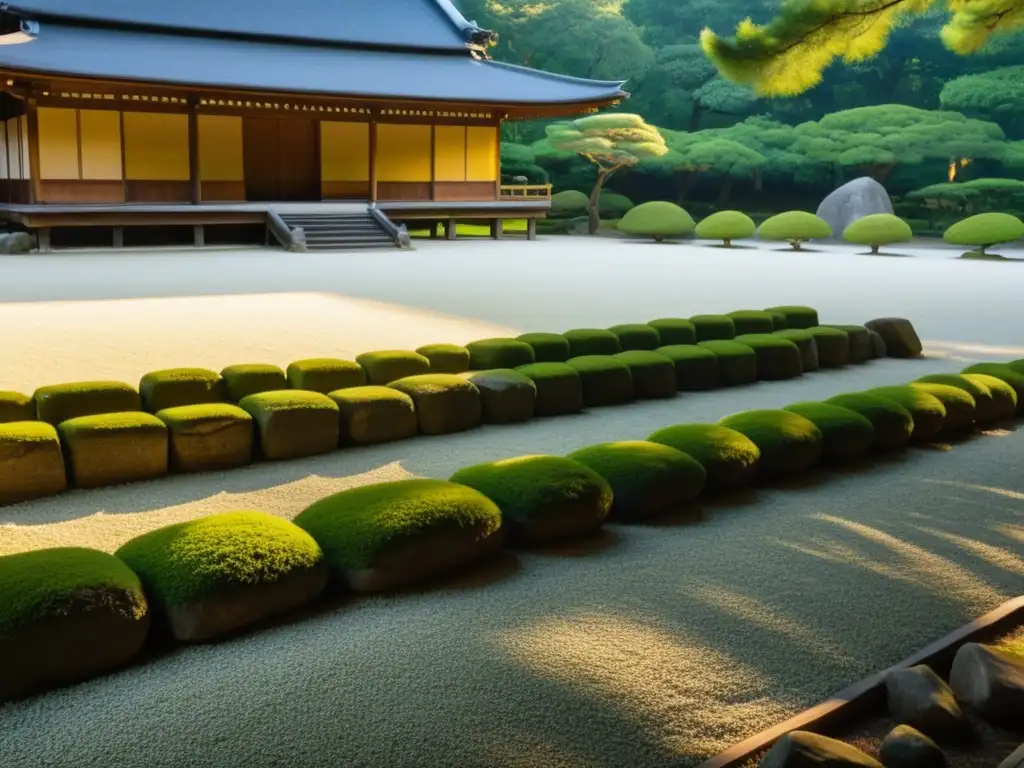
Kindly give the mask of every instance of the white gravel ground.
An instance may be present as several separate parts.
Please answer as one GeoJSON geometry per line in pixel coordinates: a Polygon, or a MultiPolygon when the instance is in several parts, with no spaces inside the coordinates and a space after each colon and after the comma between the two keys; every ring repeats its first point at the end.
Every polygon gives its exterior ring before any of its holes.
{"type": "MultiPolygon", "coordinates": [[[[1024,429],[989,434],[942,450],[917,450],[866,469],[708,509],[702,522],[612,528],[604,538],[555,552],[503,558],[478,578],[418,594],[362,601],[216,646],[185,649],[122,673],[0,709],[0,758],[5,768],[330,766],[350,768],[687,766],[884,666],[1024,589],[1024,429]]],[[[0,325],[19,329],[0,340],[3,388],[71,377],[128,376],[139,367],[289,359],[339,352],[309,344],[306,331],[346,352],[412,344],[409,315],[351,300],[351,296],[414,306],[416,339],[464,341],[495,327],[551,330],[782,303],[818,305],[825,321],[858,322],[887,313],[912,317],[933,354],[959,358],[877,362],[843,371],[507,427],[344,452],[307,460],[66,495],[0,510],[0,554],[71,543],[110,550],[134,535],[166,523],[226,509],[256,508],[291,517],[317,496],[360,483],[418,475],[444,477],[467,463],[527,452],[561,453],[601,440],[643,437],[667,423],[713,419],[750,407],[771,407],[962,367],[970,359],[1024,356],[1024,309],[1015,264],[963,262],[932,253],[905,259],[863,258],[848,250],[798,254],[550,239],[536,243],[426,243],[413,253],[294,255],[266,252],[33,256],[0,259],[0,299],[33,303],[0,305],[0,325]],[[247,293],[221,307],[185,296],[247,293]],[[18,362],[35,349],[31,367],[18,362]]]]}

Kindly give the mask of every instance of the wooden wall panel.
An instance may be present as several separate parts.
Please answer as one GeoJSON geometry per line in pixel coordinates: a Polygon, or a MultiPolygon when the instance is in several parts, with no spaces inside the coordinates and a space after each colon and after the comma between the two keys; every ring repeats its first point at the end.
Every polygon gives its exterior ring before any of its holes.
{"type": "Polygon", "coordinates": [[[457,126],[439,125],[435,127],[434,156],[434,179],[438,182],[464,182],[466,178],[467,156],[467,137],[466,126],[457,126]]]}
{"type": "Polygon", "coordinates": [[[370,123],[322,121],[320,125],[321,143],[322,182],[368,182],[370,177],[370,123]]]}
{"type": "Polygon", "coordinates": [[[204,180],[201,184],[201,198],[203,202],[244,202],[246,198],[245,181],[208,181],[204,180]]]}
{"type": "Polygon", "coordinates": [[[497,181],[499,155],[499,135],[497,127],[490,127],[468,126],[467,131],[467,171],[466,180],[471,181],[497,181]]]}
{"type": "Polygon", "coordinates": [[[447,182],[437,181],[434,186],[434,200],[439,201],[488,201],[496,199],[496,188],[494,182],[447,182]]]}
{"type": "Polygon", "coordinates": [[[46,107],[40,107],[38,111],[39,133],[40,179],[79,179],[81,174],[78,133],[78,117],[77,110],[46,107]]]}
{"type": "Polygon", "coordinates": [[[431,152],[431,125],[377,123],[376,155],[376,181],[381,182],[430,182],[432,161],[431,152]]]}
{"type": "Polygon", "coordinates": [[[323,181],[321,187],[321,196],[323,200],[340,200],[349,199],[362,200],[369,199],[370,193],[370,184],[367,179],[366,181],[323,181]]]}
{"type": "Polygon", "coordinates": [[[12,203],[17,203],[26,204],[30,202],[30,197],[29,182],[26,180],[10,179],[0,179],[0,200],[12,203]]]}
{"type": "Polygon", "coordinates": [[[20,178],[27,179],[31,178],[30,167],[31,169],[30,156],[30,144],[28,140],[29,133],[28,128],[28,119],[27,115],[22,115],[17,118],[19,134],[20,148],[20,165],[22,174],[20,178]]]}
{"type": "Polygon", "coordinates": [[[105,110],[79,110],[80,147],[82,179],[114,181],[124,179],[123,169],[120,112],[105,110]]]}
{"type": "Polygon", "coordinates": [[[74,204],[88,204],[121,203],[125,202],[125,186],[122,181],[86,180],[44,180],[40,180],[40,202],[74,204]]]}
{"type": "Polygon", "coordinates": [[[188,114],[125,112],[124,117],[125,179],[137,181],[188,181],[190,176],[188,125],[188,114]]]}
{"type": "Polygon", "coordinates": [[[191,184],[188,180],[179,181],[130,180],[126,183],[127,191],[127,202],[132,203],[186,203],[191,202],[191,184]]]}
{"type": "Polygon", "coordinates": [[[9,178],[7,142],[7,123],[0,120],[0,151],[0,176],[0,180],[5,180],[9,178]]]}
{"type": "Polygon", "coordinates": [[[422,182],[388,182],[380,181],[377,186],[377,199],[383,201],[429,201],[431,197],[431,185],[430,181],[422,182]]]}
{"type": "Polygon", "coordinates": [[[241,117],[210,115],[198,115],[199,140],[200,177],[203,181],[230,182],[244,182],[243,135],[243,122],[241,117]]]}
{"type": "Polygon", "coordinates": [[[8,179],[23,180],[28,178],[28,170],[29,166],[25,149],[27,145],[27,121],[20,117],[14,117],[6,120],[6,146],[8,162],[8,179]]]}

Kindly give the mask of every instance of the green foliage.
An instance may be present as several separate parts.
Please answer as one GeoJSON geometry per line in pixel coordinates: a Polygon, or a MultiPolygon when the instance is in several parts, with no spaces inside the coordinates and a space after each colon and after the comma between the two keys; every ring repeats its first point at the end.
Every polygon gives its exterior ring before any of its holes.
{"type": "Polygon", "coordinates": [[[491,338],[471,342],[467,345],[470,355],[470,370],[484,370],[494,368],[511,368],[532,363],[536,360],[532,347],[525,342],[510,338],[491,338]]]}
{"type": "Polygon", "coordinates": [[[764,311],[771,313],[780,313],[786,318],[787,329],[809,329],[819,326],[819,319],[817,310],[810,307],[795,305],[786,305],[766,308],[764,311]]]}
{"type": "Polygon", "coordinates": [[[699,222],[696,226],[695,233],[697,237],[703,239],[722,240],[726,247],[731,247],[733,240],[748,238],[752,237],[756,230],[756,225],[750,217],[739,211],[726,210],[715,213],[699,222]]]}
{"type": "Polygon", "coordinates": [[[800,349],[794,342],[771,333],[749,334],[737,336],[735,342],[751,348],[756,353],[758,379],[767,381],[774,380],[784,380],[799,377],[803,372],[802,357],[800,349]]]}
{"type": "Polygon", "coordinates": [[[628,365],[617,357],[617,355],[583,355],[570,358],[566,363],[579,373],[582,386],[584,403],[586,407],[612,406],[631,402],[634,398],[632,374],[628,365]]]}
{"type": "Polygon", "coordinates": [[[535,415],[538,388],[534,381],[521,372],[508,369],[491,369],[493,370],[467,373],[466,377],[480,392],[482,406],[483,422],[489,424],[501,424],[527,421],[535,415]]]}
{"type": "Polygon", "coordinates": [[[480,425],[482,417],[482,405],[479,392],[473,384],[461,376],[450,374],[423,374],[407,377],[391,382],[389,386],[406,394],[413,400],[420,432],[431,435],[454,433],[474,428],[480,425]]]}
{"type": "Polygon", "coordinates": [[[431,373],[446,373],[450,374],[461,373],[470,370],[470,353],[467,348],[452,344],[437,343],[428,345],[419,348],[415,351],[429,360],[431,373]]]}
{"type": "Polygon", "coordinates": [[[719,383],[723,386],[737,386],[755,383],[758,377],[757,362],[757,353],[749,346],[730,340],[713,340],[699,342],[698,346],[714,353],[718,359],[718,365],[719,383]]]}
{"type": "Polygon", "coordinates": [[[341,445],[353,445],[374,444],[409,438],[417,434],[418,424],[413,400],[408,394],[389,387],[371,385],[334,391],[328,395],[339,408],[341,445]]]}
{"type": "Polygon", "coordinates": [[[286,376],[289,384],[293,389],[306,390],[326,394],[333,391],[350,387],[362,386],[366,384],[366,374],[362,367],[354,362],[340,359],[316,358],[296,361],[287,366],[286,376]]]}
{"type": "Polygon", "coordinates": [[[288,389],[286,373],[276,366],[267,364],[237,364],[225,368],[221,373],[225,386],[228,399],[232,402],[237,403],[247,396],[263,392],[288,389]]]}
{"type": "Polygon", "coordinates": [[[528,184],[549,184],[549,176],[546,170],[538,165],[535,154],[531,148],[520,144],[502,141],[500,150],[501,172],[504,181],[511,183],[512,179],[519,176],[525,177],[528,184]]]}
{"type": "Polygon", "coordinates": [[[926,442],[931,440],[943,430],[946,421],[947,411],[941,400],[919,388],[907,385],[901,386],[886,386],[867,390],[865,394],[881,397],[894,402],[904,408],[911,414],[914,424],[912,437],[915,442],[926,442]]]}
{"type": "Polygon", "coordinates": [[[985,255],[986,249],[998,244],[1011,242],[1024,237],[1024,222],[1015,216],[1003,213],[983,213],[974,215],[951,226],[943,235],[943,239],[950,244],[978,247],[980,253],[985,255]]]}
{"type": "Polygon", "coordinates": [[[36,416],[36,409],[32,398],[21,393],[10,391],[0,391],[0,423],[4,423],[34,420],[36,416]]]}
{"type": "Polygon", "coordinates": [[[620,219],[630,210],[634,207],[634,202],[624,195],[604,190],[600,193],[599,204],[599,213],[602,218],[620,219]]]}
{"type": "Polygon", "coordinates": [[[862,456],[869,450],[874,442],[874,428],[870,420],[855,411],[834,404],[815,402],[802,402],[787,406],[784,410],[796,414],[813,423],[822,435],[822,457],[827,460],[844,461],[862,456]]]}
{"type": "Polygon", "coordinates": [[[821,457],[823,446],[823,434],[813,422],[793,412],[782,410],[751,410],[723,418],[718,424],[742,434],[751,440],[758,448],[760,455],[757,472],[762,479],[772,480],[804,472],[813,467],[821,457]]]}
{"type": "Polygon", "coordinates": [[[529,344],[534,352],[535,361],[539,363],[548,362],[565,362],[570,356],[570,342],[564,335],[551,333],[536,332],[523,334],[517,337],[519,341],[529,344]]]}
{"type": "Polygon", "coordinates": [[[737,331],[733,318],[727,315],[704,314],[692,316],[689,320],[694,325],[697,342],[733,339],[737,331]]]}
{"type": "Polygon", "coordinates": [[[671,360],[655,351],[639,350],[630,350],[614,355],[615,359],[626,364],[629,368],[633,384],[633,394],[637,399],[652,399],[673,397],[677,390],[674,364],[671,360]]]}
{"type": "Polygon", "coordinates": [[[200,368],[179,368],[156,371],[145,374],[141,379],[139,388],[143,409],[152,414],[164,409],[180,406],[222,402],[225,396],[224,384],[221,375],[214,371],[200,368]]]}
{"type": "Polygon", "coordinates": [[[995,119],[1024,114],[1024,65],[1015,65],[960,76],[945,83],[941,89],[940,102],[943,109],[972,114],[978,114],[995,119]]]}
{"type": "Polygon", "coordinates": [[[842,407],[856,412],[868,419],[873,425],[875,437],[874,446],[880,449],[891,449],[903,446],[909,441],[914,430],[914,421],[911,412],[891,399],[867,393],[850,393],[836,396],[824,402],[842,407]]]}
{"type": "Polygon", "coordinates": [[[757,334],[771,334],[774,330],[774,321],[771,314],[758,310],[737,310],[726,315],[733,320],[736,335],[757,334]]]}
{"type": "Polygon", "coordinates": [[[0,424],[0,504],[9,504],[60,493],[66,489],[67,481],[61,447],[57,431],[52,425],[39,421],[18,421],[0,424]]]}
{"type": "Polygon", "coordinates": [[[662,201],[651,201],[637,206],[628,212],[620,221],[618,227],[619,231],[636,236],[652,237],[656,242],[662,242],[666,239],[682,237],[692,233],[695,227],[694,221],[685,210],[673,203],[662,201]]]}
{"type": "Polygon", "coordinates": [[[655,328],[658,333],[661,346],[696,344],[697,340],[695,326],[691,321],[679,318],[661,318],[650,321],[647,325],[655,328]]]}
{"type": "Polygon", "coordinates": [[[828,223],[816,215],[802,211],[789,211],[771,217],[762,223],[756,232],[760,239],[771,241],[784,241],[789,243],[794,250],[801,250],[802,244],[808,240],[829,238],[832,234],[831,228],[828,223]]]}
{"type": "Polygon", "coordinates": [[[586,215],[589,204],[589,199],[585,193],[575,190],[565,190],[553,194],[551,199],[550,216],[556,219],[567,219],[586,215]]]}
{"type": "Polygon", "coordinates": [[[415,352],[403,350],[386,350],[366,353],[357,356],[356,362],[360,364],[366,372],[368,383],[372,385],[386,385],[396,380],[406,377],[430,373],[430,362],[428,358],[415,352]]]}
{"type": "Polygon", "coordinates": [[[943,383],[917,381],[909,383],[911,386],[932,395],[941,401],[946,410],[946,416],[943,427],[944,431],[964,431],[972,428],[977,416],[977,405],[973,396],[962,388],[943,383]]]}
{"type": "Polygon", "coordinates": [[[705,490],[709,492],[716,492],[736,490],[748,485],[753,479],[760,459],[760,449],[751,439],[739,432],[718,424],[684,424],[661,429],[648,436],[649,441],[669,446],[692,457],[704,467],[707,476],[705,490]]]}
{"type": "Polygon", "coordinates": [[[878,253],[881,246],[910,241],[913,236],[912,230],[907,222],[893,215],[884,213],[865,216],[851,223],[843,232],[843,237],[847,242],[871,246],[871,253],[878,253]]]}
{"type": "Polygon", "coordinates": [[[712,351],[696,345],[688,344],[661,346],[656,351],[671,361],[675,368],[677,388],[682,391],[698,391],[714,389],[719,385],[718,356],[712,351]]]}
{"type": "Polygon", "coordinates": [[[517,372],[528,377],[534,384],[536,388],[535,416],[553,416],[577,413],[583,409],[584,405],[583,385],[577,370],[567,363],[556,363],[535,363],[517,367],[517,372]]]}
{"type": "Polygon", "coordinates": [[[622,351],[621,343],[616,335],[612,331],[604,329],[570,329],[563,334],[570,344],[570,356],[575,357],[601,355],[612,355],[622,351]]]}
{"type": "Polygon", "coordinates": [[[46,386],[38,388],[33,395],[38,419],[55,425],[72,418],[124,411],[139,411],[141,407],[141,397],[135,388],[125,383],[112,381],[96,381],[94,382],[79,382],[46,386]]]}
{"type": "Polygon", "coordinates": [[[1017,209],[1024,207],[1024,181],[1006,178],[980,178],[967,181],[936,184],[913,191],[905,195],[908,200],[920,202],[931,208],[935,208],[959,215],[1017,209]]]}
{"type": "Polygon", "coordinates": [[[639,350],[653,350],[661,345],[661,340],[657,329],[652,326],[644,324],[623,324],[608,328],[618,339],[622,351],[639,350]]]}

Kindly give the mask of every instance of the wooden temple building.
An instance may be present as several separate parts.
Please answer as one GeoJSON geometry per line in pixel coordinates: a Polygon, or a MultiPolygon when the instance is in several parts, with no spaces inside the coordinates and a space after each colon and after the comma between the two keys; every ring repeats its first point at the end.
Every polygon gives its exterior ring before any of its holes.
{"type": "Polygon", "coordinates": [[[378,243],[392,247],[403,239],[402,223],[418,226],[457,219],[488,221],[498,237],[501,219],[526,217],[532,225],[549,210],[550,188],[502,184],[500,165],[501,122],[587,113],[625,98],[621,83],[573,78],[492,61],[487,52],[494,34],[466,20],[448,0],[291,0],[286,4],[249,0],[15,0],[0,5],[0,217],[9,227],[36,233],[41,249],[84,238],[116,246],[174,232],[197,244],[216,241],[215,233],[244,231],[291,248],[360,246],[378,243]]]}

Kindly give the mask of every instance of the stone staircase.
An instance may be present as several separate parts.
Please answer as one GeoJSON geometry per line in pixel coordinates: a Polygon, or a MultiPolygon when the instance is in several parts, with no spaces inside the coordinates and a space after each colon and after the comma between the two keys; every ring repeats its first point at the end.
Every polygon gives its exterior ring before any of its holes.
{"type": "Polygon", "coordinates": [[[381,248],[395,248],[399,246],[388,231],[368,212],[295,213],[281,213],[280,217],[291,231],[301,229],[305,236],[305,250],[312,251],[381,248]]]}

